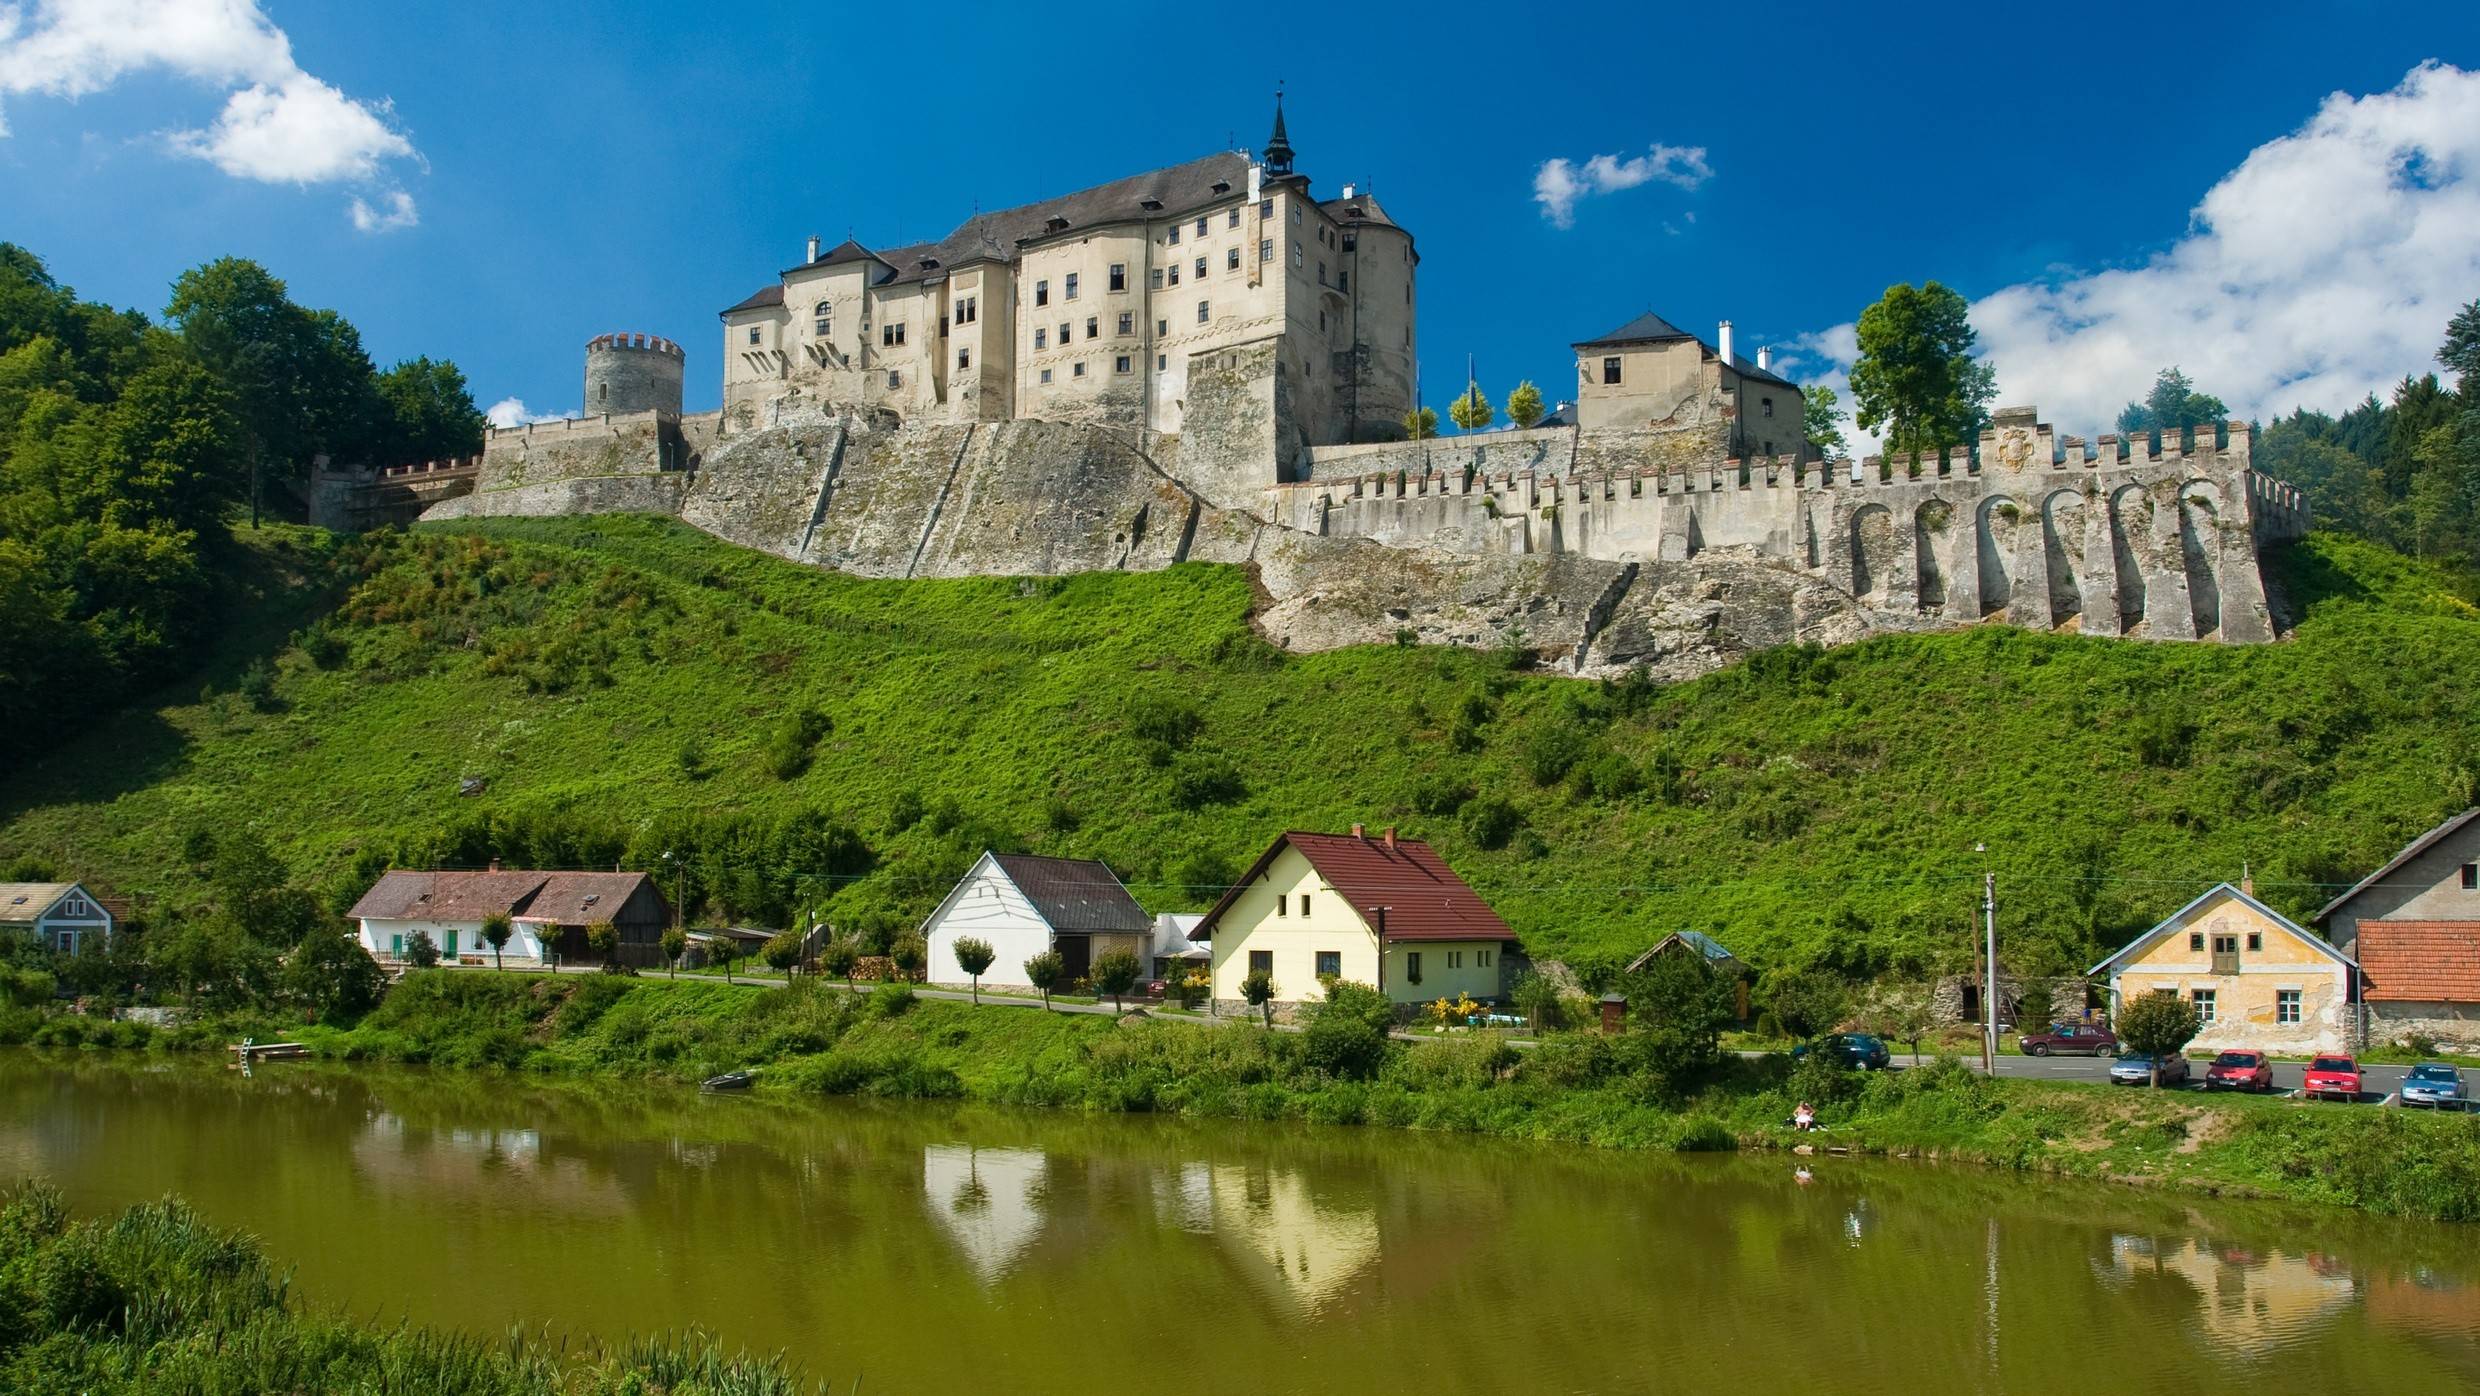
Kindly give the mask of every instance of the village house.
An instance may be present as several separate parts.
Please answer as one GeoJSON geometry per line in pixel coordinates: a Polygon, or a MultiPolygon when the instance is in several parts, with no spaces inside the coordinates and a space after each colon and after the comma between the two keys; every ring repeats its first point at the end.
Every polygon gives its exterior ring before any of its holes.
{"type": "Polygon", "coordinates": [[[1115,950],[1137,955],[1141,968],[1149,967],[1156,926],[1109,867],[1099,861],[985,852],[922,924],[921,933],[929,950],[928,975],[933,983],[966,984],[973,979],[956,960],[954,947],[958,938],[979,938],[993,947],[994,959],[980,979],[985,984],[1029,986],[1023,962],[1041,953],[1056,950],[1063,961],[1063,984],[1090,977],[1094,961],[1115,950]]]}
{"type": "Polygon", "coordinates": [[[1290,1003],[1322,998],[1324,982],[1333,979],[1369,984],[1399,1004],[1469,995],[1485,1002],[1503,995],[1502,958],[1517,939],[1511,928],[1423,841],[1398,838],[1392,827],[1373,839],[1357,824],[1348,835],[1289,832],[1280,835],[1191,932],[1192,939],[1211,941],[1212,995],[1231,1006],[1245,1003],[1241,984],[1252,972],[1267,972],[1276,984],[1276,1001],[1290,1003]]]}
{"type": "Polygon", "coordinates": [[[512,937],[496,958],[536,963],[589,958],[584,929],[595,922],[610,921],[620,933],[620,962],[644,969],[662,964],[660,938],[671,912],[652,879],[643,873],[503,870],[495,860],[487,869],[460,871],[390,870],[349,910],[364,948],[383,961],[403,961],[414,933],[427,933],[445,963],[492,964],[496,957],[482,934],[484,920],[497,913],[512,920],[512,937]]]}
{"type": "Polygon", "coordinates": [[[2194,1002],[2202,1025],[2189,1050],[2207,1052],[2236,1048],[2305,1054],[2351,1050],[2358,967],[2342,951],[2256,900],[2250,891],[2224,883],[2211,888],[2087,973],[2107,977],[2113,1018],[2128,998],[2150,992],[2178,994],[2194,1002]]]}
{"type": "Polygon", "coordinates": [[[1151,953],[1151,973],[1153,978],[1169,983],[1177,976],[1192,973],[1203,973],[1209,968],[1210,952],[1207,947],[1191,940],[1192,934],[1203,919],[1202,913],[1159,913],[1154,919],[1154,941],[1151,953]]]}
{"type": "Polygon", "coordinates": [[[72,954],[107,941],[117,924],[117,918],[106,902],[75,882],[0,882],[0,931],[30,936],[38,945],[61,953],[72,954]]]}
{"type": "Polygon", "coordinates": [[[2366,1042],[2389,1043],[2414,1033],[2465,1046],[2480,1046],[2480,806],[2453,816],[2421,835],[2383,866],[2327,904],[2315,918],[2331,940],[2360,964],[2362,1029],[2366,1042]]]}
{"type": "Polygon", "coordinates": [[[1748,1019],[1751,972],[1734,954],[1711,937],[1694,930],[1680,930],[1667,936],[1626,964],[1624,973],[1634,975],[1644,971],[1659,959],[1679,957],[1692,958],[1702,963],[1712,972],[1722,976],[1734,987],[1734,1017],[1744,1022],[1748,1019]]]}

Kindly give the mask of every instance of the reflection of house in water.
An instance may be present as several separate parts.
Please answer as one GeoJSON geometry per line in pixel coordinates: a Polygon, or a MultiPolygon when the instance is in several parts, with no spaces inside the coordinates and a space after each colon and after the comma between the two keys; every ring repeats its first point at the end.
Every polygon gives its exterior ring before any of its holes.
{"type": "Polygon", "coordinates": [[[1001,1278],[1033,1243],[1042,1227],[1047,1160],[1040,1150],[931,1144],[923,1149],[923,1188],[928,1212],[955,1243],[980,1280],[987,1285],[1001,1278]]]}
{"type": "Polygon", "coordinates": [[[1378,1217],[1373,1207],[1321,1203],[1311,1190],[1307,1173],[1245,1166],[1215,1166],[1211,1171],[1211,1202],[1215,1233],[1242,1263],[1241,1270],[1269,1293],[1313,1312],[1335,1299],[1361,1270],[1378,1259],[1380,1248],[1378,1217]]]}
{"type": "Polygon", "coordinates": [[[2288,1341],[2317,1325],[2354,1296],[2355,1284],[2350,1272],[2322,1256],[2286,1254],[2210,1244],[2193,1236],[2165,1244],[2144,1236],[2114,1235],[2111,1241],[2113,1266],[2124,1276],[2172,1272],[2190,1281],[2201,1299],[2193,1323],[2217,1348],[2252,1352],[2288,1341]]]}
{"type": "Polygon", "coordinates": [[[461,1194],[529,1210],[616,1216],[631,1210],[628,1199],[614,1178],[590,1169],[582,1158],[559,1158],[545,1151],[540,1131],[532,1129],[419,1129],[391,1111],[375,1111],[351,1144],[357,1174],[378,1193],[416,1193],[429,1198],[461,1194]]]}

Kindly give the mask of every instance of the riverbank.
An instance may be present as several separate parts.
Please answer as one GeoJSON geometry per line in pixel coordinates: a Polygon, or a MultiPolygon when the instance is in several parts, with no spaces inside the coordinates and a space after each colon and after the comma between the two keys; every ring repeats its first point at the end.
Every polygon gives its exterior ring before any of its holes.
{"type": "Polygon", "coordinates": [[[1800,1148],[1947,1160],[2215,1194],[2282,1198],[2434,1220],[2480,1221],[2480,1118],[1981,1077],[1949,1061],[1896,1073],[1798,1072],[1786,1060],[1725,1058],[1708,1080],[1675,1092],[1631,1067],[1624,1049],[1596,1036],[1556,1038],[1520,1055],[1493,1035],[1362,1048],[1233,1022],[1212,1026],[931,1001],[898,989],[856,994],[816,983],[778,990],[664,979],[438,972],[409,975],[363,1020],[349,1028],[206,1020],[165,1031],[16,1012],[0,1016],[0,1041],[217,1051],[243,1034],[299,1041],[322,1058],[691,1082],[730,1070],[755,1069],[762,1091],[951,1100],[1071,1110],[1403,1128],[1611,1148],[1685,1151],[1800,1148]],[[1817,1103],[1826,1131],[1795,1136],[1783,1124],[1798,1098],[1817,1103]]]}

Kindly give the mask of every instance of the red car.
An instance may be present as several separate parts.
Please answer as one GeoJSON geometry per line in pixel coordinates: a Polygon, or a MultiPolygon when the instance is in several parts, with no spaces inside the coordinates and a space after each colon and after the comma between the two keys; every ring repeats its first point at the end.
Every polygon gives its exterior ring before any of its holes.
{"type": "Polygon", "coordinates": [[[2330,1098],[2354,1103],[2361,1094],[2361,1074],[2354,1060],[2347,1056],[2319,1056],[2312,1060],[2305,1074],[2302,1094],[2314,1098],[2330,1098]]]}
{"type": "Polygon", "coordinates": [[[2232,1050],[2219,1053],[2206,1071],[2204,1082],[2205,1090],[2235,1089],[2259,1092],[2271,1089],[2273,1081],[2270,1061],[2262,1052],[2242,1050],[2232,1050]]]}
{"type": "Polygon", "coordinates": [[[2040,1057],[2055,1055],[2082,1054],[2098,1057],[2117,1055],[2119,1041],[2108,1028],[2095,1025],[2065,1024],[2053,1025],[2047,1032],[2023,1034],[2019,1039],[2019,1050],[2026,1055],[2040,1057]]]}

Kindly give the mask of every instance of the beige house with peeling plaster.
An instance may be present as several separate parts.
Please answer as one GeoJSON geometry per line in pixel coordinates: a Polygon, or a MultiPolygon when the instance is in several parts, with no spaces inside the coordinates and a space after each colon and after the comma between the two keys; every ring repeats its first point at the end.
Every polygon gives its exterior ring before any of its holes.
{"type": "Polygon", "coordinates": [[[2107,976],[2113,1012],[2138,993],[2171,993],[2193,1001],[2202,1021],[2190,1054],[2241,1048],[2301,1054],[2352,1050],[2357,967],[2351,959],[2313,933],[2264,905],[2244,890],[2226,883],[2217,885],[2088,972],[2107,976]]]}

